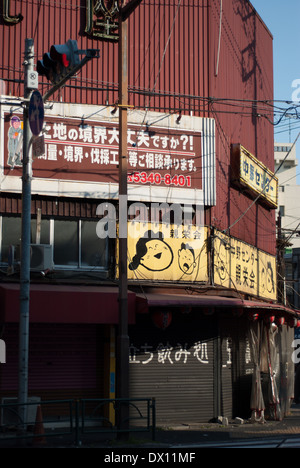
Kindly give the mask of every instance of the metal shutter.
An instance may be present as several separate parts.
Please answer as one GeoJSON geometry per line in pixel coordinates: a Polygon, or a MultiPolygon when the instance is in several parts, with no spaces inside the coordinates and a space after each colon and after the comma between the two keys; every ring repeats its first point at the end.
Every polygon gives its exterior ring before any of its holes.
{"type": "Polygon", "coordinates": [[[234,324],[231,319],[225,318],[220,318],[220,325],[221,347],[221,415],[232,419],[233,411],[233,394],[232,375],[233,357],[232,353],[233,349],[233,344],[236,338],[235,333],[235,328],[234,324]]]}
{"type": "MultiPolygon", "coordinates": [[[[97,382],[99,378],[99,371],[97,372],[99,365],[97,338],[97,327],[94,325],[30,324],[29,339],[29,368],[28,373],[29,393],[47,399],[58,399],[100,396],[97,390],[97,382]]],[[[6,324],[3,336],[7,349],[7,363],[1,367],[0,382],[0,388],[1,396],[15,395],[18,388],[18,324],[6,324]]]]}
{"type": "Polygon", "coordinates": [[[134,327],[130,327],[130,398],[156,398],[156,408],[157,422],[161,424],[174,423],[207,422],[214,417],[214,343],[216,334],[212,319],[201,315],[200,310],[185,314],[173,309],[171,325],[164,330],[157,328],[153,323],[150,315],[139,317],[138,322],[134,327]]]}
{"type": "Polygon", "coordinates": [[[249,322],[248,318],[245,316],[236,319],[236,340],[233,344],[233,354],[234,358],[233,375],[233,417],[239,417],[247,419],[251,416],[250,401],[251,397],[252,379],[253,370],[254,368],[250,348],[250,344],[248,336],[249,322]]]}

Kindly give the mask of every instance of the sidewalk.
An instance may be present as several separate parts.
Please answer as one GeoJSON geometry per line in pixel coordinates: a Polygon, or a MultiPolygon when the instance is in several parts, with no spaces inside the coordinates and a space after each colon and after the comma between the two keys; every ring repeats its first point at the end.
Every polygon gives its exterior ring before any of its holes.
{"type": "MultiPolygon", "coordinates": [[[[192,444],[210,442],[217,442],[241,439],[253,439],[271,437],[287,437],[300,436],[300,404],[297,405],[293,404],[289,415],[283,421],[267,421],[263,424],[259,423],[251,423],[246,421],[241,425],[230,421],[227,427],[216,423],[191,424],[181,425],[164,428],[157,428],[155,442],[151,441],[150,436],[147,441],[145,435],[136,434],[132,438],[132,444],[136,447],[157,447],[161,446],[168,447],[173,445],[190,443],[192,444]]],[[[130,446],[130,444],[125,445],[115,441],[107,441],[105,445],[97,444],[98,447],[118,447],[130,446]]]]}
{"type": "MultiPolygon", "coordinates": [[[[300,405],[293,404],[289,415],[281,421],[267,421],[263,424],[259,423],[252,423],[245,420],[243,424],[238,424],[234,421],[230,421],[227,426],[216,423],[187,424],[165,427],[157,427],[155,440],[153,441],[151,437],[151,432],[139,432],[131,433],[125,441],[118,440],[115,434],[110,435],[106,433],[100,434],[93,434],[89,436],[82,437],[80,448],[101,448],[116,452],[120,449],[153,448],[158,450],[162,448],[168,448],[174,446],[190,444],[202,444],[216,442],[218,443],[231,441],[273,438],[281,438],[285,439],[293,437],[298,437],[300,441],[300,405]]],[[[33,443],[30,441],[25,441],[26,448],[78,448],[74,443],[74,437],[70,439],[64,435],[59,437],[48,437],[41,443],[33,443]]],[[[11,441],[6,447],[13,447],[16,443],[11,441]]]]}
{"type": "Polygon", "coordinates": [[[293,404],[289,415],[283,421],[267,421],[263,424],[259,423],[251,423],[245,420],[243,424],[237,424],[233,421],[226,426],[215,423],[189,424],[157,428],[155,441],[152,441],[151,434],[145,433],[136,433],[130,434],[128,440],[123,442],[115,438],[109,439],[105,438],[105,435],[99,436],[93,440],[82,440],[82,448],[104,448],[114,450],[126,448],[154,448],[158,449],[171,447],[176,445],[193,444],[199,444],[215,442],[225,442],[242,439],[277,438],[283,437],[284,438],[298,436],[300,437],[300,404],[297,405],[293,404]]]}

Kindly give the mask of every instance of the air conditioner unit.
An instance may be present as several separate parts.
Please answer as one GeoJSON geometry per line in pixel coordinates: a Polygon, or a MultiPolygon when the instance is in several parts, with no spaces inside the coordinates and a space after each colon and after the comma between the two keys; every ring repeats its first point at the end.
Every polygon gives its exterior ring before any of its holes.
{"type": "Polygon", "coordinates": [[[53,250],[52,245],[46,244],[31,244],[30,249],[30,267],[31,271],[42,271],[53,268],[53,250]]]}
{"type": "MultiPolygon", "coordinates": [[[[8,406],[1,407],[1,426],[16,426],[19,424],[18,407],[19,409],[18,402],[18,398],[12,397],[3,397],[1,400],[1,404],[8,406]]],[[[28,397],[28,403],[27,416],[26,424],[30,425],[35,423],[37,407],[41,400],[41,397],[28,397]]]]}

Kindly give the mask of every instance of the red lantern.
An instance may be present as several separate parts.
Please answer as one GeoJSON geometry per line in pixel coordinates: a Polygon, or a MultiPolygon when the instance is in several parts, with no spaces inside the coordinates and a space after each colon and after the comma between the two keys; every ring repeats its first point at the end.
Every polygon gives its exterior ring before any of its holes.
{"type": "Polygon", "coordinates": [[[273,323],[275,320],[275,316],[268,316],[268,315],[264,317],[265,324],[266,323],[273,323]]]}
{"type": "Polygon", "coordinates": [[[249,313],[249,319],[252,321],[257,321],[259,317],[259,314],[257,312],[251,311],[249,313]]]}
{"type": "Polygon", "coordinates": [[[276,317],[275,322],[278,326],[280,326],[284,325],[285,321],[285,318],[283,317],[276,317]]]}
{"type": "Polygon", "coordinates": [[[294,328],[297,327],[298,320],[296,320],[298,319],[294,317],[290,317],[289,319],[288,317],[287,323],[290,328],[294,328]]]}
{"type": "Polygon", "coordinates": [[[172,314],[170,311],[166,310],[161,310],[163,311],[156,311],[152,313],[152,320],[155,326],[160,329],[164,330],[165,329],[171,324],[172,318],[172,314]]]}

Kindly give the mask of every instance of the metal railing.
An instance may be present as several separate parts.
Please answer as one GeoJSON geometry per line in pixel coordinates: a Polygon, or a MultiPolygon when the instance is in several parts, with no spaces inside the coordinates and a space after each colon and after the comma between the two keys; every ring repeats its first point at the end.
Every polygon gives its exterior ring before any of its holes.
{"type": "Polygon", "coordinates": [[[70,443],[80,446],[85,440],[97,442],[97,435],[108,434],[116,435],[122,433],[149,432],[153,441],[155,440],[156,424],[156,408],[155,399],[143,398],[145,399],[80,399],[52,400],[26,403],[27,411],[26,421],[21,420],[19,408],[25,405],[14,402],[0,404],[0,447],[7,442],[22,441],[30,439],[33,445],[43,443],[49,438],[58,438],[58,443],[70,443]],[[119,416],[126,406],[128,417],[122,421],[119,416]]]}
{"type": "Polygon", "coordinates": [[[151,432],[153,441],[155,440],[156,422],[156,411],[155,398],[150,399],[82,399],[77,402],[80,406],[77,413],[81,415],[81,421],[77,426],[80,430],[82,434],[109,433],[107,432],[119,433],[151,432]],[[118,414],[122,414],[122,406],[128,408],[129,417],[123,420],[119,420],[117,425],[113,424],[109,417],[103,415],[108,413],[110,405],[113,409],[116,421],[118,418],[118,414]],[[93,403],[94,405],[92,412],[88,407],[93,403]]]}

